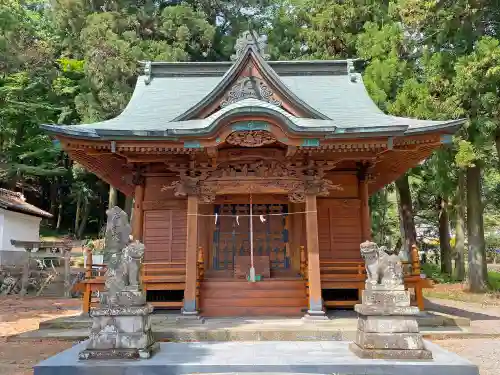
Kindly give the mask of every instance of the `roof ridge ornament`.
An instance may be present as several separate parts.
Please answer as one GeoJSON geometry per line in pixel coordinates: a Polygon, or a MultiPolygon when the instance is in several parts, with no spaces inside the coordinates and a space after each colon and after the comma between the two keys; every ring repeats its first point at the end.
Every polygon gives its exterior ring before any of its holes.
{"type": "Polygon", "coordinates": [[[235,46],[235,54],[231,56],[231,60],[236,60],[244,54],[248,48],[252,48],[261,55],[263,59],[267,60],[271,57],[267,53],[267,37],[260,35],[254,30],[248,30],[244,31],[236,41],[235,46]]]}
{"type": "Polygon", "coordinates": [[[146,85],[149,85],[152,79],[152,72],[151,61],[146,61],[144,64],[144,73],[145,77],[144,81],[146,85]]]}
{"type": "Polygon", "coordinates": [[[354,65],[354,60],[352,59],[347,59],[347,71],[350,81],[354,83],[358,82],[358,77],[359,79],[360,74],[356,72],[354,65]]]}

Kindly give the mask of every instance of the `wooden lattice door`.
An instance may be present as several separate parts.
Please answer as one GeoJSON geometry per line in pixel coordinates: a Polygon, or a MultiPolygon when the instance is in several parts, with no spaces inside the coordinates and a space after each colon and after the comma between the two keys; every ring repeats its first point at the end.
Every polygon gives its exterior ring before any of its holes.
{"type": "MultiPolygon", "coordinates": [[[[213,256],[212,267],[217,270],[232,270],[234,266],[234,256],[250,256],[250,210],[250,206],[245,204],[227,204],[215,206],[215,212],[218,216],[213,238],[213,256]]],[[[288,206],[277,204],[254,204],[253,209],[254,255],[269,256],[272,269],[287,269],[291,266],[288,248],[288,235],[287,222],[288,206]],[[260,219],[260,214],[266,219],[263,223],[260,219]]]]}

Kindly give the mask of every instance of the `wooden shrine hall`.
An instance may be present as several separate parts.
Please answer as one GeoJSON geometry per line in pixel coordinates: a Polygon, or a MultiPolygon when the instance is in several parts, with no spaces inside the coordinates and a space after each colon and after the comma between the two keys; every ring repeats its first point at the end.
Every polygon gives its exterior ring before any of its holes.
{"type": "MultiPolygon", "coordinates": [[[[233,62],[145,62],[129,104],[118,117],[98,123],[66,126],[42,125],[44,129],[59,140],[71,158],[134,200],[132,223],[134,237],[144,242],[146,249],[143,267],[143,282],[149,301],[157,308],[182,308],[184,313],[208,316],[322,316],[326,308],[348,307],[358,303],[365,279],[365,272],[359,249],[360,243],[371,238],[369,196],[427,158],[435,149],[448,142],[463,120],[429,121],[385,115],[371,100],[352,61],[268,61],[264,39],[246,31],[238,41],[233,62]]],[[[409,249],[405,269],[405,285],[415,291],[415,303],[423,308],[422,288],[430,286],[428,280],[421,277],[417,248],[409,249]]],[[[85,281],[84,310],[88,311],[93,302],[92,293],[103,288],[103,264],[88,268],[85,281]]]]}

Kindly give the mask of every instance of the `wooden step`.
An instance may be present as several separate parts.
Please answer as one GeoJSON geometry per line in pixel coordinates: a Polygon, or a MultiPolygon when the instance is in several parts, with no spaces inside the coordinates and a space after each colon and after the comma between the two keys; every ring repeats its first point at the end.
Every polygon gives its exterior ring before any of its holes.
{"type": "Polygon", "coordinates": [[[305,288],[305,281],[301,280],[266,280],[258,282],[252,283],[248,282],[244,280],[238,281],[214,281],[211,280],[207,281],[202,281],[201,286],[202,290],[215,289],[223,289],[230,290],[228,289],[239,290],[285,290],[305,288]]]}
{"type": "MultiPolygon", "coordinates": [[[[260,289],[252,290],[244,290],[244,294],[246,298],[299,298],[304,297],[305,293],[304,287],[300,288],[292,289],[286,289],[282,290],[278,289],[264,290],[260,289]]],[[[206,289],[202,287],[201,292],[204,298],[210,299],[217,298],[237,298],[242,296],[242,290],[238,289],[226,289],[222,288],[220,289],[206,288],[206,289]]]]}
{"type": "Polygon", "coordinates": [[[200,298],[200,307],[202,315],[214,317],[239,316],[301,316],[307,307],[306,288],[306,283],[302,280],[293,279],[291,280],[266,280],[254,283],[250,283],[244,280],[239,280],[230,279],[226,280],[206,280],[201,283],[200,298]]]}
{"type": "Polygon", "coordinates": [[[303,316],[305,312],[305,308],[291,307],[239,307],[227,306],[225,307],[211,307],[202,309],[202,315],[206,317],[234,317],[236,316],[241,317],[264,316],[294,317],[303,316]]]}

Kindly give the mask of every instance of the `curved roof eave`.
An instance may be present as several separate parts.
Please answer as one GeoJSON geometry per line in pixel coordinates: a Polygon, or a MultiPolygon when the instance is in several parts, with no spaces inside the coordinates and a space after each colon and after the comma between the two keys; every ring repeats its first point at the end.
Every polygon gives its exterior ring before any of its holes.
{"type": "Polygon", "coordinates": [[[52,134],[82,139],[106,140],[121,139],[149,140],[156,139],[178,141],[182,137],[213,136],[224,123],[233,118],[249,115],[253,116],[257,115],[277,119],[284,124],[291,133],[304,135],[306,133],[316,136],[321,135],[326,139],[358,137],[366,138],[373,137],[416,135],[431,132],[439,132],[454,133],[463,123],[466,119],[461,119],[444,122],[424,121],[413,127],[404,121],[408,119],[389,116],[395,121],[392,125],[354,126],[344,126],[332,120],[326,120],[302,118],[295,117],[281,108],[257,99],[244,99],[221,109],[205,119],[201,119],[173,122],[169,122],[160,128],[149,127],[144,129],[139,128],[127,130],[119,127],[114,127],[113,120],[109,120],[94,124],[65,126],[51,125],[41,125],[42,128],[52,134]],[[175,128],[170,126],[175,124],[175,128]]]}
{"type": "Polygon", "coordinates": [[[458,119],[444,122],[437,122],[428,126],[411,127],[404,133],[407,135],[415,135],[423,133],[443,131],[449,133],[454,133],[459,130],[459,128],[468,120],[465,118],[458,119]]]}
{"type": "Polygon", "coordinates": [[[256,51],[252,45],[248,45],[245,50],[222,78],[220,82],[216,85],[214,89],[195,105],[172,120],[174,122],[192,120],[194,116],[207,106],[225,90],[226,90],[240,71],[245,61],[252,55],[258,63],[265,77],[299,108],[312,117],[316,119],[330,120],[329,117],[310,106],[296,95],[284,84],[276,73],[262,57],[258,51],[256,51]]]}

